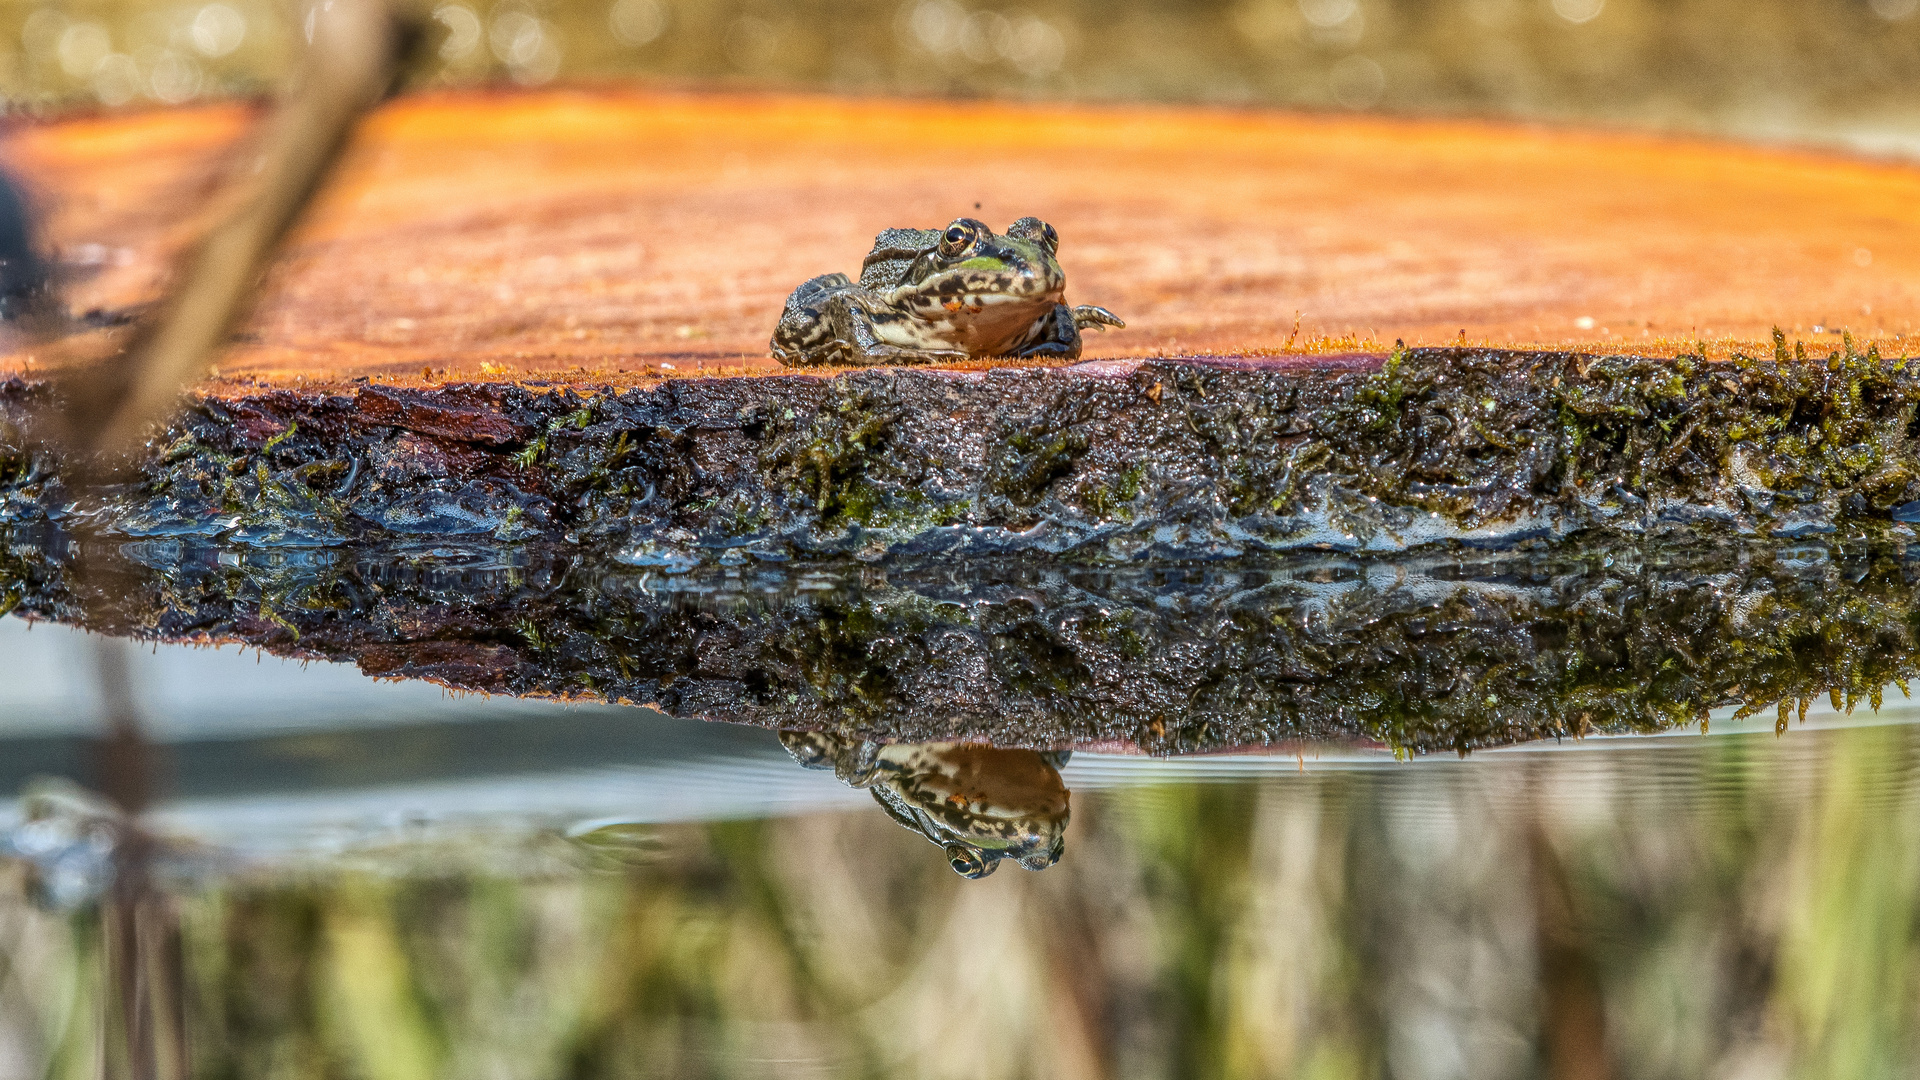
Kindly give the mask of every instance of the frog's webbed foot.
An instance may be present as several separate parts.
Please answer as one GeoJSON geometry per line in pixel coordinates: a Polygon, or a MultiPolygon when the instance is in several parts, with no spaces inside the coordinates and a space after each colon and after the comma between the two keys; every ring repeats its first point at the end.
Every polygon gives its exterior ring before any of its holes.
{"type": "Polygon", "coordinates": [[[1078,305],[1071,310],[1076,329],[1113,327],[1124,328],[1126,324],[1121,319],[1105,308],[1092,305],[1078,305]]]}

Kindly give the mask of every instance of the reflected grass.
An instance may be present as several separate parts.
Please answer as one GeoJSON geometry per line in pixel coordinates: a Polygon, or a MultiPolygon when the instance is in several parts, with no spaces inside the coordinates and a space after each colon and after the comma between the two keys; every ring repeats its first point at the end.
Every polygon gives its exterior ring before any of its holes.
{"type": "MultiPolygon", "coordinates": [[[[1435,1075],[1561,1075],[1547,1026],[1538,859],[1558,864],[1567,904],[1557,940],[1585,958],[1599,1005],[1596,1040],[1615,1075],[1691,1077],[1766,1066],[1772,1075],[1853,1078],[1905,1073],[1915,1067],[1915,950],[1920,731],[1894,726],[1705,740],[1690,747],[1501,759],[1452,766],[1088,793],[1076,801],[1074,856],[1046,874],[959,880],[916,838],[872,812],[658,828],[629,863],[582,856],[573,868],[503,874],[477,853],[464,869],[268,870],[206,880],[179,899],[189,975],[194,1076],[1282,1076],[1435,1075]]],[[[9,891],[0,1018],[42,1075],[84,1072],[101,998],[91,914],[34,910],[9,891]]]]}

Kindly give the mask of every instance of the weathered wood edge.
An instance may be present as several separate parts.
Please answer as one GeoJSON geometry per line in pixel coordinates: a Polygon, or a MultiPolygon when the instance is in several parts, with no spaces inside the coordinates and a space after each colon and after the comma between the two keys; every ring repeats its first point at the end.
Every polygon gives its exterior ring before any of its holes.
{"type": "Polygon", "coordinates": [[[115,537],[193,536],[256,547],[345,545],[368,539],[445,535],[605,546],[616,559],[673,570],[719,560],[1030,553],[1091,559],[1209,558],[1304,548],[1391,552],[1431,544],[1557,539],[1598,529],[1643,536],[1701,532],[1781,537],[1907,529],[1902,508],[1920,498],[1919,380],[1904,361],[1845,352],[1775,357],[1711,362],[1554,352],[1442,349],[1314,357],[1208,357],[1101,360],[1061,368],[890,369],[664,381],[631,389],[474,383],[415,390],[377,384],[198,395],[175,424],[148,441],[133,482],[96,497],[75,497],[59,459],[27,447],[44,387],[16,379],[0,384],[7,448],[0,460],[0,512],[13,521],[41,520],[115,537]]]}

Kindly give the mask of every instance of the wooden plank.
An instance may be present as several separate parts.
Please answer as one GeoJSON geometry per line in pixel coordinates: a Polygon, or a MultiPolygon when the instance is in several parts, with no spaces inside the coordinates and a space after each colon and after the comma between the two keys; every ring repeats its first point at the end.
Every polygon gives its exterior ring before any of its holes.
{"type": "MultiPolygon", "coordinates": [[[[1477,123],[1186,108],[1106,107],[687,94],[632,90],[430,93],[393,102],[368,121],[343,169],[267,280],[257,313],[218,366],[226,386],[337,381],[363,375],[410,382],[541,377],[593,382],[770,369],[764,344],[788,290],[813,273],[854,269],[877,229],[976,214],[998,226],[1032,212],[1060,228],[1071,300],[1107,305],[1130,321],[1127,330],[1089,337],[1089,357],[1304,351],[1458,342],[1663,354],[1709,345],[1768,352],[1771,326],[1814,343],[1843,328],[1891,353],[1910,353],[1920,331],[1920,169],[1842,156],[1628,133],[1477,123]]],[[[120,309],[156,295],[167,256],[204,224],[213,177],[244,162],[249,109],[226,105],[62,121],[14,128],[2,152],[48,207],[48,240],[103,265],[70,293],[75,309],[120,309]]],[[[0,371],[30,368],[29,354],[14,352],[0,371]]]]}

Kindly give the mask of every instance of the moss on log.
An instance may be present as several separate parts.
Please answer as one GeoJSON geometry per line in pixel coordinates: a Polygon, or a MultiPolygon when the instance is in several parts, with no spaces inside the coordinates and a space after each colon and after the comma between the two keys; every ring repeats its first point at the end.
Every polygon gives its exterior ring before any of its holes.
{"type": "Polygon", "coordinates": [[[1392,552],[1434,543],[1560,538],[1588,531],[1645,536],[1910,536],[1903,508],[1920,497],[1919,379],[1905,362],[1843,348],[1825,357],[1793,357],[1783,344],[1777,357],[1716,362],[1470,350],[1413,350],[1382,357],[1102,361],[1065,368],[891,369],[838,374],[674,381],[616,392],[481,384],[418,391],[363,383],[347,393],[276,390],[200,401],[153,441],[134,481],[101,495],[72,492],[59,461],[27,449],[39,389],[17,380],[0,386],[0,515],[132,539],[189,536],[258,547],[322,547],[371,541],[459,536],[582,543],[625,563],[669,570],[799,558],[1034,553],[1093,561],[1214,558],[1305,548],[1392,552]]]}

